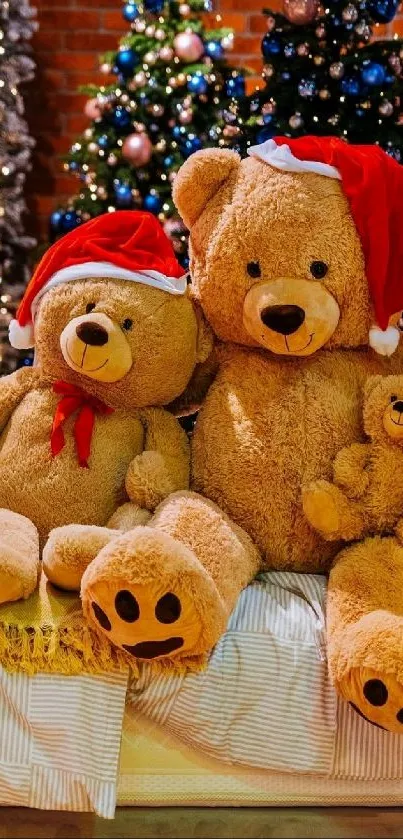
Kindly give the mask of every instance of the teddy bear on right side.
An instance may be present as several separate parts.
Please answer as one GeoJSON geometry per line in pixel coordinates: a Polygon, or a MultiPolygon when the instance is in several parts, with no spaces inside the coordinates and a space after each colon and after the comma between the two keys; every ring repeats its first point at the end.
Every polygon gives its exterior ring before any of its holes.
{"type": "Polygon", "coordinates": [[[368,442],[357,442],[340,450],[333,463],[333,481],[317,480],[303,490],[303,509],[310,523],[327,542],[341,539],[345,541],[357,540],[367,536],[382,533],[391,534],[403,517],[403,375],[385,376],[378,375],[369,377],[364,388],[363,421],[364,431],[368,437],[368,442]]]}

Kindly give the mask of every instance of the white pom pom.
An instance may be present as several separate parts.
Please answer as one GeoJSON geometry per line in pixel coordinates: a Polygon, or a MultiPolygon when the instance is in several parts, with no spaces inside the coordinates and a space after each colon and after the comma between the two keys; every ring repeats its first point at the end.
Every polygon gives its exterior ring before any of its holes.
{"type": "Polygon", "coordinates": [[[395,326],[390,326],[385,330],[381,330],[378,326],[373,326],[369,331],[369,345],[379,354],[385,356],[390,356],[394,353],[398,346],[400,338],[400,332],[395,326]]]}
{"type": "Polygon", "coordinates": [[[32,323],[22,327],[17,320],[13,318],[9,325],[9,340],[11,345],[16,349],[20,349],[20,350],[32,348],[34,345],[34,331],[32,323]]]}

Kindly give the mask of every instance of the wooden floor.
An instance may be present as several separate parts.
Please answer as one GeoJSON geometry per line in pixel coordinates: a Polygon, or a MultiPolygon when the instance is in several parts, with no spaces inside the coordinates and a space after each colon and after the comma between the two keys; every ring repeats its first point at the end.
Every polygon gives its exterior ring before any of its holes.
{"type": "Polygon", "coordinates": [[[212,809],[184,808],[123,808],[118,810],[115,821],[107,821],[90,816],[65,813],[44,812],[19,808],[0,808],[0,839],[214,839],[292,839],[377,839],[383,837],[403,838],[403,808],[280,808],[232,809],[216,808],[212,809]]]}

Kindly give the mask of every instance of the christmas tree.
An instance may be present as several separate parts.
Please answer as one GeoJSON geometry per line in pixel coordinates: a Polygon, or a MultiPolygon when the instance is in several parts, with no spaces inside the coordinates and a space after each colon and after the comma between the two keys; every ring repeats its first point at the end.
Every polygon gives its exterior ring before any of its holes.
{"type": "Polygon", "coordinates": [[[251,116],[247,123],[249,136],[247,142],[262,142],[276,135],[295,137],[305,134],[342,136],[350,142],[364,144],[377,143],[397,160],[403,162],[403,78],[402,74],[403,42],[396,37],[391,40],[374,40],[377,24],[390,22],[397,12],[400,0],[361,0],[357,2],[334,0],[321,6],[318,0],[284,0],[283,14],[278,14],[266,9],[268,30],[262,41],[265,88],[254,96],[251,103],[251,116]]]}
{"type": "Polygon", "coordinates": [[[9,373],[15,368],[18,354],[8,344],[8,325],[13,316],[29,275],[28,261],[29,252],[36,242],[26,235],[24,229],[24,213],[26,209],[24,198],[24,185],[26,174],[30,168],[31,151],[34,141],[29,135],[28,127],[23,115],[25,111],[19,86],[33,77],[34,64],[29,55],[28,42],[36,28],[35,11],[30,6],[28,0],[0,0],[0,289],[0,374],[9,373]]]}
{"type": "Polygon", "coordinates": [[[130,30],[122,39],[118,51],[104,57],[101,70],[115,73],[116,81],[99,89],[90,87],[85,90],[91,96],[85,110],[92,123],[73,147],[64,167],[76,174],[81,182],[81,191],[68,207],[53,213],[51,219],[52,238],[67,232],[85,220],[104,212],[122,208],[144,209],[157,215],[172,239],[179,258],[187,266],[186,232],[176,214],[171,195],[172,182],[178,169],[192,153],[206,146],[238,147],[243,138],[242,129],[243,114],[250,114],[246,96],[244,72],[227,65],[225,51],[232,43],[232,31],[221,28],[206,30],[201,13],[209,9],[209,0],[144,0],[141,6],[130,0],[122,6],[123,17],[130,25],[130,30]]]}

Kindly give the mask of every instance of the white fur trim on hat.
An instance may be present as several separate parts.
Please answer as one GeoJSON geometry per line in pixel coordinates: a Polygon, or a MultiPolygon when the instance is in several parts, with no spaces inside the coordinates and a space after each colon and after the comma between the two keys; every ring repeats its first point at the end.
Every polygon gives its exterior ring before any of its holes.
{"type": "Polygon", "coordinates": [[[341,180],[340,174],[336,168],[328,164],[315,161],[310,161],[300,160],[293,155],[288,145],[285,144],[278,146],[272,138],[261,144],[253,146],[248,149],[248,154],[262,160],[275,168],[288,172],[301,173],[313,173],[336,179],[341,180]]]}
{"type": "Polygon", "coordinates": [[[385,331],[376,326],[372,326],[369,331],[369,345],[379,354],[385,356],[390,356],[394,353],[398,346],[400,338],[400,331],[394,326],[389,326],[385,331]]]}
{"type": "Polygon", "coordinates": [[[28,324],[25,326],[21,326],[16,319],[11,319],[9,326],[9,341],[12,347],[20,350],[32,348],[34,345],[34,331],[32,323],[28,324]]]}

